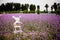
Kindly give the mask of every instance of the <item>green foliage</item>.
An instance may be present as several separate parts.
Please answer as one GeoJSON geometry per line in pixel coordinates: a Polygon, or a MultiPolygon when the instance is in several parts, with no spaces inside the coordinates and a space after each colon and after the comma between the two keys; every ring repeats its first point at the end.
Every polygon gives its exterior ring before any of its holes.
{"type": "Polygon", "coordinates": [[[24,10],[23,13],[28,13],[28,10],[24,10]]]}
{"type": "MultiPolygon", "coordinates": [[[[44,12],[43,11],[40,11],[40,6],[38,4],[37,7],[36,7],[36,5],[33,5],[33,4],[30,5],[29,4],[20,4],[20,3],[6,3],[5,4],[3,3],[0,5],[0,15],[1,13],[5,12],[5,13],[36,13],[39,14],[39,13],[48,13],[48,7],[50,6],[47,4],[45,5],[46,10],[44,12]],[[36,11],[36,8],[37,8],[37,11],[36,11]],[[28,9],[30,9],[28,10],[28,9]],[[30,10],[30,11],[29,11],[30,10]]],[[[60,14],[60,3],[55,3],[51,6],[51,13],[56,13],[56,14],[60,14]],[[54,11],[53,10],[54,9],[54,11]]]]}
{"type": "Polygon", "coordinates": [[[20,10],[20,3],[14,3],[14,10],[20,10]]]}
{"type": "Polygon", "coordinates": [[[35,11],[36,7],[35,5],[31,4],[30,7],[30,11],[35,11]]]}
{"type": "Polygon", "coordinates": [[[28,26],[30,27],[29,30],[32,31],[34,30],[35,32],[36,28],[32,26],[28,26]]]}

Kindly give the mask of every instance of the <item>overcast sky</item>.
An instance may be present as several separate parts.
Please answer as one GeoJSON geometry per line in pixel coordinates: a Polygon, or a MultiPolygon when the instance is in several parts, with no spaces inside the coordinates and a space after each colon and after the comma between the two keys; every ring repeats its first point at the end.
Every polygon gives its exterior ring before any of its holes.
{"type": "Polygon", "coordinates": [[[49,11],[51,6],[54,2],[59,3],[60,3],[60,0],[0,0],[0,4],[10,2],[14,2],[23,4],[27,3],[30,4],[40,5],[40,10],[44,10],[46,8],[44,7],[46,3],[47,4],[49,5],[49,11]]]}

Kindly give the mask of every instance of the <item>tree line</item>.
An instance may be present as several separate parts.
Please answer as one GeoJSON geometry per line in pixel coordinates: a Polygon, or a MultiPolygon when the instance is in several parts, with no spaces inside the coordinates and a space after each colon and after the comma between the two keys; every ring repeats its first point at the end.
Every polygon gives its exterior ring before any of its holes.
{"type": "Polygon", "coordinates": [[[51,12],[60,13],[60,3],[54,3],[51,7],[51,12]],[[54,12],[53,10],[54,8],[54,12]]]}
{"type": "MultiPolygon", "coordinates": [[[[40,6],[39,5],[36,6],[36,5],[33,4],[30,5],[29,4],[20,4],[20,3],[6,3],[5,4],[3,3],[0,5],[0,12],[6,12],[6,11],[18,11],[19,10],[19,11],[26,12],[27,14],[28,12],[34,13],[37,12],[39,14],[40,13],[40,6]],[[36,11],[37,8],[37,11],[36,11]],[[28,9],[30,9],[28,10],[28,9]],[[29,10],[31,10],[29,11],[29,10]]],[[[53,5],[51,5],[51,11],[53,13],[57,12],[57,13],[60,13],[60,3],[54,3],[53,5]],[[54,8],[54,11],[53,11],[54,8]]],[[[44,10],[44,12],[48,12],[48,7],[50,6],[47,4],[45,5],[46,10],[44,10]]]]}
{"type": "Polygon", "coordinates": [[[27,11],[27,13],[29,8],[30,10],[31,11],[35,12],[36,6],[34,4],[28,5],[30,4],[26,4],[14,3],[8,3],[4,4],[4,3],[0,5],[0,11],[17,11],[18,10],[23,11],[27,11]]]}

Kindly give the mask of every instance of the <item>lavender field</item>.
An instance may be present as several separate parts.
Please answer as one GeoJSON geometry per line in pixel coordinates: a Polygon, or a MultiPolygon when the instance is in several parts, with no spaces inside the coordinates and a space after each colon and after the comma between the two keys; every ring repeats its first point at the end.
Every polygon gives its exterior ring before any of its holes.
{"type": "Polygon", "coordinates": [[[2,39],[6,38],[4,39],[7,40],[60,40],[60,15],[52,14],[0,14],[0,36],[1,34],[0,39],[2,35],[2,39]],[[15,17],[21,16],[21,18],[22,26],[21,24],[23,32],[24,33],[20,34],[18,33],[19,36],[15,36],[18,35],[13,33],[14,29],[13,25],[14,21],[12,17],[13,16],[17,16],[15,17]]]}

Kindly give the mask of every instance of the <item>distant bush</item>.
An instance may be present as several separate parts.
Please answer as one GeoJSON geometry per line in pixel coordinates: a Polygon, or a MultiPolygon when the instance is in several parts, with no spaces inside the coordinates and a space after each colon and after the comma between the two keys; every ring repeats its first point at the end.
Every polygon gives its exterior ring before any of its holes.
{"type": "Polygon", "coordinates": [[[35,13],[35,11],[29,11],[29,13],[35,13]]]}
{"type": "Polygon", "coordinates": [[[60,14],[60,10],[59,9],[55,12],[58,14],[60,14]]]}
{"type": "Polygon", "coordinates": [[[40,13],[49,13],[46,11],[40,11],[40,13]]]}
{"type": "Polygon", "coordinates": [[[40,11],[38,10],[35,12],[38,14],[40,14],[40,11]]]}
{"type": "Polygon", "coordinates": [[[23,13],[28,13],[28,10],[24,10],[23,13]]]}

